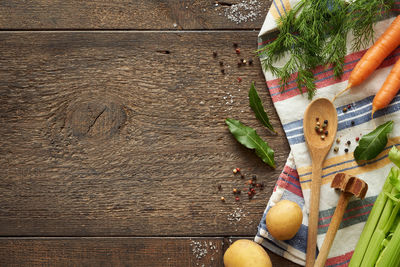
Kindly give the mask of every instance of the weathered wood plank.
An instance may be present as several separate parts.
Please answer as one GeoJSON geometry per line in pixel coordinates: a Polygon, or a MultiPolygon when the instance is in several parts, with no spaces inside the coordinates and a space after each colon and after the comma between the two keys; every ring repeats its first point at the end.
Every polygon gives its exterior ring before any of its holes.
{"type": "Polygon", "coordinates": [[[236,67],[239,58],[250,58],[256,48],[256,32],[216,33],[68,32],[0,32],[0,39],[0,170],[0,236],[201,236],[254,235],[268,198],[287,157],[289,148],[265,85],[259,63],[255,58],[252,66],[236,67]],[[276,152],[277,169],[273,170],[265,164],[251,151],[239,145],[229,132],[224,122],[225,117],[234,117],[255,128],[276,152]],[[251,81],[255,81],[272,122],[278,131],[278,135],[271,134],[258,122],[248,106],[247,94],[251,81]],[[245,174],[257,174],[259,182],[265,182],[267,188],[250,201],[243,195],[240,202],[235,202],[231,189],[244,187],[244,180],[231,172],[233,167],[241,167],[245,174]],[[242,215],[241,221],[228,221],[235,209],[242,215]],[[239,42],[241,54],[237,56],[231,42],[239,42]],[[217,184],[222,184],[222,191],[218,193],[217,184]],[[213,58],[212,51],[218,52],[217,58],[213,58]],[[226,203],[220,201],[220,196],[225,196],[226,203]],[[237,77],[244,79],[239,84],[237,77]]]}
{"type": "Polygon", "coordinates": [[[215,1],[207,0],[188,0],[184,1],[178,0],[119,0],[111,1],[107,0],[85,1],[74,0],[64,1],[40,0],[25,1],[13,0],[1,0],[0,5],[0,29],[142,29],[153,30],[170,29],[175,30],[186,29],[260,29],[272,1],[248,0],[215,1]],[[231,18],[237,18],[241,16],[248,17],[247,21],[236,22],[231,18]],[[251,11],[255,16],[249,16],[251,11]],[[246,10],[245,5],[251,8],[246,10]]]}
{"type": "MultiPolygon", "coordinates": [[[[167,267],[186,266],[223,266],[223,253],[229,245],[229,239],[219,238],[54,238],[50,239],[48,238],[30,239],[0,238],[0,266],[7,266],[114,266],[133,266],[138,267],[163,266],[167,267]]],[[[291,267],[298,266],[270,252],[269,255],[274,266],[282,266],[291,267]]]]}

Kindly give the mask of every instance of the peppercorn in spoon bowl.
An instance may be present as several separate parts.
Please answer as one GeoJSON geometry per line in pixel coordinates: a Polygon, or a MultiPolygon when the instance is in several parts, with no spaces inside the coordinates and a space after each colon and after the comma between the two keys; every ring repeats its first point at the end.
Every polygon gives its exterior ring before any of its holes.
{"type": "Polygon", "coordinates": [[[305,112],[303,120],[303,129],[306,142],[312,161],[311,188],[309,211],[307,247],[306,262],[306,266],[313,266],[315,261],[318,220],[320,194],[322,167],[324,161],[335,139],[338,122],[336,109],[331,101],[325,98],[319,98],[310,103],[305,112]]]}

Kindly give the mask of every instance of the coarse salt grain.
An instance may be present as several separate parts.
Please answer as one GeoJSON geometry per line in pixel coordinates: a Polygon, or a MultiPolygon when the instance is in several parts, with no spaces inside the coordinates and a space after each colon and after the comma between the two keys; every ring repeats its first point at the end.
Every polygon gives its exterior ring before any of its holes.
{"type": "Polygon", "coordinates": [[[261,8],[260,2],[259,4],[257,0],[242,0],[240,3],[234,4],[230,6],[231,7],[225,9],[225,17],[234,22],[237,24],[244,22],[253,21],[260,15],[261,11],[260,12],[261,8]]]}

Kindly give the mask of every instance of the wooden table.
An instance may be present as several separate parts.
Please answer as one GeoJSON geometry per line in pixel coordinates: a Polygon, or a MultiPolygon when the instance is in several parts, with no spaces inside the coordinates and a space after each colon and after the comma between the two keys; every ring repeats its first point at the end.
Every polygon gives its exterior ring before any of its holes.
{"type": "MultiPolygon", "coordinates": [[[[241,1],[115,0],[77,1],[34,0],[30,1],[2,0],[0,4],[0,170],[0,266],[223,266],[222,256],[231,241],[240,238],[253,238],[264,209],[288,154],[289,147],[265,84],[259,61],[253,56],[257,45],[257,36],[271,1],[259,1],[260,8],[255,20],[236,24],[227,17],[227,10],[241,1]],[[276,169],[269,168],[251,151],[241,146],[230,134],[224,122],[227,117],[237,118],[256,129],[275,151],[276,169]],[[247,94],[253,80],[278,134],[274,136],[261,126],[248,106],[247,94]],[[231,172],[237,166],[248,178],[255,174],[266,186],[251,201],[244,195],[236,202],[231,189],[244,186],[244,180],[231,172]],[[237,62],[241,59],[254,59],[254,65],[237,68],[237,62]],[[233,43],[238,43],[241,53],[236,55],[233,43]],[[231,218],[235,212],[241,215],[240,220],[231,218]]],[[[270,256],[275,266],[296,266],[288,261],[270,252],[270,256]]]]}

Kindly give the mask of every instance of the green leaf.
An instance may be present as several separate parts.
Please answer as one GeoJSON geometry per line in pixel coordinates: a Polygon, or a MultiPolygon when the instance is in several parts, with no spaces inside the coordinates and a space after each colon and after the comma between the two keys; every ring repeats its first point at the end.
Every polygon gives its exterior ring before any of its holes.
{"type": "Polygon", "coordinates": [[[387,135],[392,131],[393,127],[393,121],[389,121],[379,126],[374,130],[366,135],[365,135],[360,139],[359,144],[356,148],[354,152],[354,156],[356,161],[365,160],[370,160],[376,157],[379,153],[383,151],[388,141],[387,135]]]}
{"type": "Polygon", "coordinates": [[[266,127],[272,131],[276,133],[276,132],[271,124],[269,120],[269,118],[264,109],[260,98],[253,83],[252,84],[248,93],[250,106],[251,107],[255,114],[257,119],[266,127]]]}
{"type": "Polygon", "coordinates": [[[394,145],[391,150],[389,152],[389,158],[396,166],[400,168],[400,152],[394,145]]]}
{"type": "Polygon", "coordinates": [[[267,143],[262,140],[255,130],[243,124],[239,121],[234,119],[227,118],[225,121],[228,126],[230,131],[239,143],[250,149],[255,149],[256,154],[266,163],[275,169],[274,151],[269,147],[267,143]]]}

